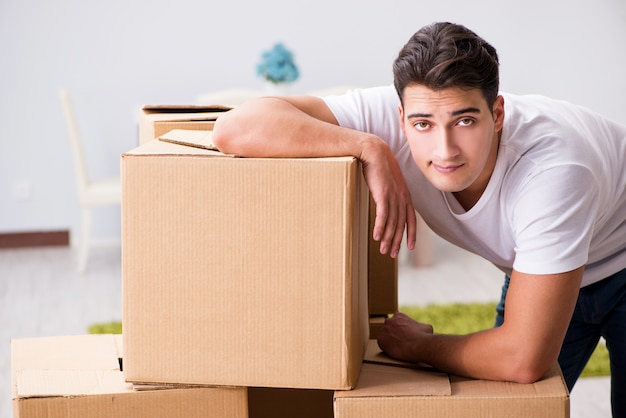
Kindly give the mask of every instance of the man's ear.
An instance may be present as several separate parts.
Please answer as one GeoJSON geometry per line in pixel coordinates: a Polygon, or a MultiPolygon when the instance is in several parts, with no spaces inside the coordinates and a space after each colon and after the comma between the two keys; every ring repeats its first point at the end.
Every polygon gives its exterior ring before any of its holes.
{"type": "Polygon", "coordinates": [[[501,131],[504,123],[505,112],[504,107],[504,98],[499,95],[494,102],[493,109],[494,127],[497,132],[501,131]]]}
{"type": "Polygon", "coordinates": [[[406,137],[405,123],[404,120],[404,113],[402,104],[399,104],[398,107],[399,117],[402,130],[405,137],[406,137]]]}

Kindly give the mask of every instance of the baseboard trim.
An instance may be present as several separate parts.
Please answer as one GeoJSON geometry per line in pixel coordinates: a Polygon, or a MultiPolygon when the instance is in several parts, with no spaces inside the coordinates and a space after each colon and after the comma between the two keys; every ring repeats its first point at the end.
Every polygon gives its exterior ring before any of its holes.
{"type": "Polygon", "coordinates": [[[48,231],[28,232],[6,233],[0,233],[0,249],[13,248],[35,247],[50,246],[69,246],[70,242],[70,235],[69,230],[62,230],[60,231],[48,231]]]}

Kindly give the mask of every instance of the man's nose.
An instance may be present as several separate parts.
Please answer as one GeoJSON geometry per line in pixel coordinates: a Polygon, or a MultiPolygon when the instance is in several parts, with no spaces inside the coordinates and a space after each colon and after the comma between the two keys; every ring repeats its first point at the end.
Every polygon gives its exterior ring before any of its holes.
{"type": "Polygon", "coordinates": [[[434,155],[439,159],[443,160],[443,161],[451,159],[458,155],[460,151],[457,145],[453,136],[449,130],[445,129],[440,131],[437,135],[435,140],[435,144],[434,155]]]}

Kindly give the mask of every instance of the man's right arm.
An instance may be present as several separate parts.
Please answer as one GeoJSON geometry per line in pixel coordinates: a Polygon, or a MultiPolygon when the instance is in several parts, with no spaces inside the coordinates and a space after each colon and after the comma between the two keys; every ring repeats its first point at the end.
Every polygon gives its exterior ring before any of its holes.
{"type": "Polygon", "coordinates": [[[214,130],[213,140],[220,151],[247,157],[271,158],[294,157],[298,158],[353,155],[358,158],[362,149],[367,141],[376,142],[381,140],[371,135],[339,127],[336,119],[323,100],[317,97],[301,96],[279,98],[267,97],[249,101],[219,117],[214,130]]]}
{"type": "Polygon", "coordinates": [[[406,183],[396,160],[387,144],[377,136],[339,126],[333,114],[322,99],[310,96],[283,97],[268,97],[251,100],[220,116],[216,123],[213,134],[213,141],[220,151],[245,157],[272,158],[297,158],[337,156],[354,156],[362,162],[366,181],[376,204],[376,218],[374,228],[374,239],[380,242],[380,251],[397,257],[405,226],[407,227],[407,244],[412,250],[415,242],[415,215],[406,183]]]}

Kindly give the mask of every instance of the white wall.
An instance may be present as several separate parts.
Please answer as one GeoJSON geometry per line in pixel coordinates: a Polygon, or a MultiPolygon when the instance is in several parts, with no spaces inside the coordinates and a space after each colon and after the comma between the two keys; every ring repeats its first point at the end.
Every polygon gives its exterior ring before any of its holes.
{"type": "MultiPolygon", "coordinates": [[[[57,94],[58,87],[65,85],[73,96],[81,130],[84,137],[90,173],[94,177],[119,174],[119,154],[134,147],[137,140],[137,113],[142,104],[193,103],[198,94],[229,88],[262,88],[254,68],[261,52],[281,40],[296,53],[302,77],[291,89],[295,93],[345,84],[367,86],[391,83],[391,62],[408,37],[422,25],[440,20],[462,23],[479,33],[497,48],[501,57],[502,90],[518,93],[541,93],[581,103],[626,124],[626,3],[622,0],[528,0],[510,5],[497,0],[457,1],[412,1],[406,0],[345,2],[326,0],[272,0],[243,2],[184,0],[112,0],[105,2],[77,0],[0,0],[0,202],[0,232],[53,230],[78,228],[78,205],[69,145],[57,94]],[[29,197],[18,199],[19,187],[27,186],[29,197]]],[[[110,208],[94,214],[96,238],[103,241],[119,241],[119,208],[110,208]]]]}

